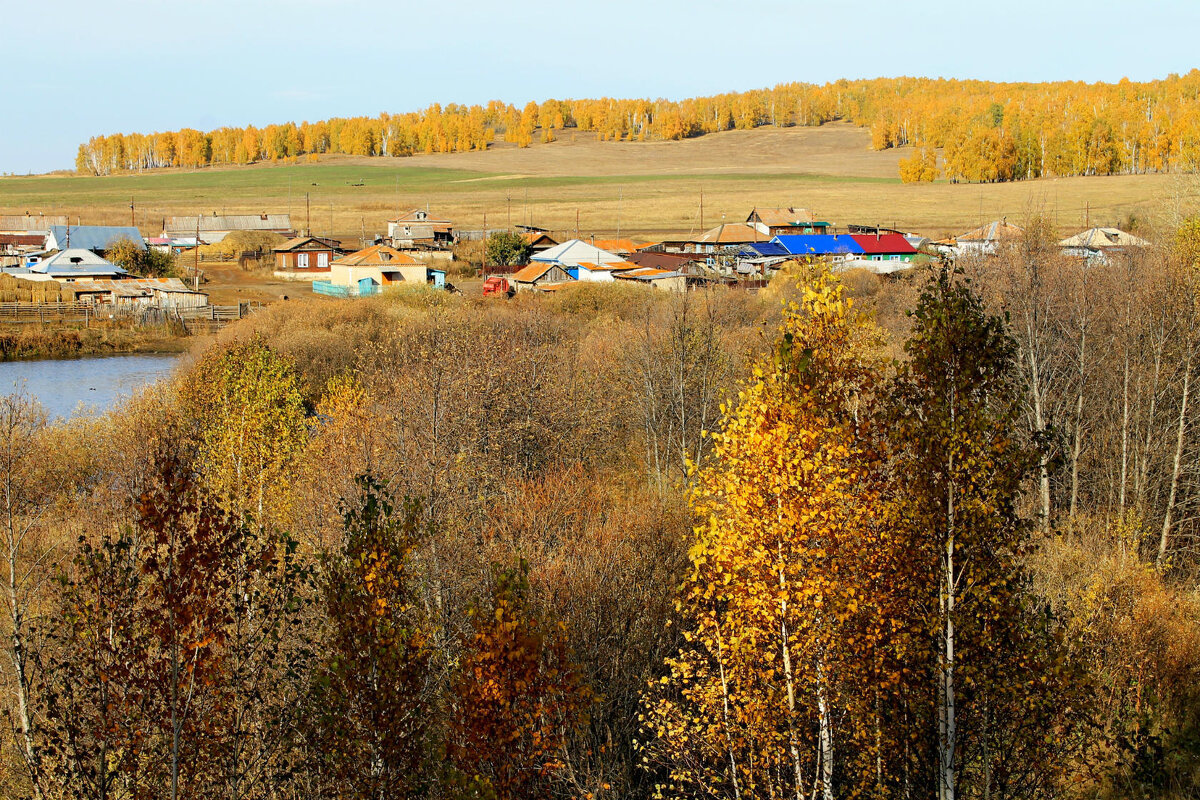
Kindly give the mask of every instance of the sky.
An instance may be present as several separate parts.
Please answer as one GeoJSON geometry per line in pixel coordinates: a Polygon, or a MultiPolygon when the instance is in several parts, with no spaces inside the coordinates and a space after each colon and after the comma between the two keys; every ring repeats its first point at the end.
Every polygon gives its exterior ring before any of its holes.
{"type": "Polygon", "coordinates": [[[72,169],[78,145],[93,135],[286,122],[417,110],[433,103],[524,102],[552,98],[611,96],[675,99],[796,82],[903,75],[1009,81],[1154,79],[1200,67],[1193,42],[1200,33],[1200,3],[1195,0],[1094,1],[1050,0],[977,3],[966,0],[906,0],[710,2],[706,0],[558,0],[402,0],[388,3],[345,0],[52,0],[12,2],[0,12],[0,57],[9,75],[0,94],[6,120],[0,127],[0,174],[72,169]]]}

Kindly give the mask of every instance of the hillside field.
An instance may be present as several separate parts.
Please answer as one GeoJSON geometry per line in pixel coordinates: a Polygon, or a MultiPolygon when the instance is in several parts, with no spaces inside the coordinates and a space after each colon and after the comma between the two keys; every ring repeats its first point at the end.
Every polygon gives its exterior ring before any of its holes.
{"type": "Polygon", "coordinates": [[[592,133],[565,130],[557,142],[522,149],[501,142],[482,152],[390,158],[323,156],[319,162],[212,168],[189,172],[170,170],[106,177],[54,175],[0,178],[0,213],[66,213],[86,224],[129,224],[132,212],[143,232],[157,232],[166,216],[182,214],[290,212],[297,228],[305,227],[306,193],[312,232],[350,238],[384,231],[385,221],[399,210],[422,206],[454,221],[459,229],[494,227],[530,222],[568,236],[578,229],[581,236],[621,234],[646,239],[697,231],[724,221],[742,221],[752,206],[805,206],[833,223],[883,224],[940,238],[1001,216],[1017,220],[1039,211],[1052,216],[1063,233],[1092,224],[1123,224],[1132,218],[1152,223],[1167,210],[1191,205],[1199,193],[1193,178],[1170,175],[1098,176],[990,184],[901,184],[897,164],[909,148],[871,151],[868,131],[836,122],[822,127],[729,131],[678,142],[599,142],[592,133]]]}

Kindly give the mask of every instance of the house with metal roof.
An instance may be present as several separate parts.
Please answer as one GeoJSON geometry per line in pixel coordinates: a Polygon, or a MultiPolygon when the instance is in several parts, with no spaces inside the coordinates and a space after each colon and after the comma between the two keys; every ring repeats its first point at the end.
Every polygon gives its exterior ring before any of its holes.
{"type": "Polygon", "coordinates": [[[1150,242],[1117,228],[1094,227],[1060,241],[1059,245],[1065,255],[1096,261],[1107,261],[1110,256],[1150,247],[1150,242]]]}
{"type": "Polygon", "coordinates": [[[579,239],[572,239],[533,255],[530,262],[557,264],[565,270],[577,266],[582,263],[597,264],[612,264],[624,261],[623,257],[614,253],[604,250],[594,245],[579,239]]]}
{"type": "Polygon", "coordinates": [[[862,260],[879,262],[888,261],[909,264],[914,260],[918,252],[904,235],[898,233],[853,234],[851,237],[863,250],[862,260]]]}
{"type": "Polygon", "coordinates": [[[99,255],[110,249],[117,242],[123,239],[131,240],[140,250],[146,250],[147,246],[139,230],[131,226],[93,226],[71,225],[54,225],[49,228],[45,241],[46,251],[73,249],[87,250],[99,255]]]}
{"type": "Polygon", "coordinates": [[[219,242],[234,231],[265,232],[275,233],[288,237],[295,236],[289,214],[268,214],[214,215],[201,215],[168,217],[164,226],[163,236],[169,238],[196,237],[198,232],[199,239],[205,244],[213,244],[219,242]]]}
{"type": "Polygon", "coordinates": [[[806,234],[808,235],[782,235],[774,237],[771,242],[782,247],[792,256],[811,257],[821,257],[836,261],[863,255],[865,251],[855,238],[849,235],[806,234]]]}
{"type": "Polygon", "coordinates": [[[954,255],[994,255],[1004,245],[1018,241],[1024,234],[1023,228],[1007,223],[1006,218],[1002,218],[947,240],[936,243],[941,251],[954,255]]]}
{"type": "Polygon", "coordinates": [[[129,274],[123,268],[110,262],[88,249],[72,247],[50,255],[25,268],[5,269],[11,274],[19,274],[24,278],[30,280],[54,280],[71,283],[76,282],[88,282],[105,279],[111,280],[123,278],[129,274]]]}

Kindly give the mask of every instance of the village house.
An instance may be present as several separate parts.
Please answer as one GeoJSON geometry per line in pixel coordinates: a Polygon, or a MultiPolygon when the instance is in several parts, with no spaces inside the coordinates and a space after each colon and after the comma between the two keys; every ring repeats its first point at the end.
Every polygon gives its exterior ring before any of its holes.
{"type": "Polygon", "coordinates": [[[1065,255],[1102,263],[1119,254],[1139,250],[1150,246],[1149,242],[1134,235],[1116,228],[1094,227],[1060,241],[1059,245],[1065,255]]]}
{"type": "Polygon", "coordinates": [[[202,244],[214,244],[219,242],[231,233],[238,231],[274,233],[293,238],[296,234],[292,227],[290,214],[273,214],[219,215],[215,213],[210,215],[168,217],[164,225],[163,237],[172,239],[193,238],[198,236],[202,244]]]}
{"type": "Polygon", "coordinates": [[[556,264],[566,270],[577,267],[582,263],[594,265],[602,265],[620,263],[624,261],[622,257],[579,239],[571,239],[535,255],[531,259],[531,263],[535,262],[556,264]]]}
{"type": "Polygon", "coordinates": [[[667,239],[662,242],[664,252],[713,254],[728,250],[732,250],[744,244],[769,241],[771,237],[766,226],[758,223],[724,223],[693,237],[667,239]]]}
{"type": "Polygon", "coordinates": [[[935,242],[936,249],[948,255],[995,255],[1001,246],[1018,241],[1023,234],[1023,228],[1009,224],[1006,219],[999,219],[950,239],[935,242]]]}
{"type": "Polygon", "coordinates": [[[339,258],[331,262],[327,280],[313,280],[313,291],[318,294],[340,297],[360,297],[376,294],[386,288],[402,285],[428,285],[438,288],[445,288],[445,272],[429,266],[398,250],[387,245],[378,244],[339,258]]]}
{"type": "Polygon", "coordinates": [[[537,255],[559,244],[559,242],[549,235],[549,233],[542,231],[527,231],[519,234],[523,240],[530,248],[531,255],[537,255]]]}
{"type": "Polygon", "coordinates": [[[339,242],[333,239],[310,236],[302,236],[291,239],[274,249],[275,261],[275,276],[286,279],[309,280],[314,273],[328,274],[332,262],[344,253],[339,242]]]}
{"type": "Polygon", "coordinates": [[[450,249],[454,242],[453,224],[448,220],[434,218],[425,209],[413,209],[397,218],[388,221],[387,243],[398,250],[438,251],[450,249]]]}
{"type": "Polygon", "coordinates": [[[44,247],[46,251],[63,251],[67,249],[86,250],[100,256],[120,240],[127,239],[132,241],[137,248],[144,251],[148,248],[139,230],[131,226],[109,226],[53,225],[49,230],[45,238],[44,247]]]}
{"type": "Polygon", "coordinates": [[[4,272],[31,281],[89,282],[99,280],[119,280],[128,275],[127,271],[88,249],[72,247],[52,254],[27,267],[4,268],[4,272]]]}
{"type": "Polygon", "coordinates": [[[761,208],[755,207],[748,216],[746,222],[767,233],[771,236],[793,234],[812,234],[833,233],[833,223],[817,220],[814,214],[807,209],[781,208],[761,208]]]}

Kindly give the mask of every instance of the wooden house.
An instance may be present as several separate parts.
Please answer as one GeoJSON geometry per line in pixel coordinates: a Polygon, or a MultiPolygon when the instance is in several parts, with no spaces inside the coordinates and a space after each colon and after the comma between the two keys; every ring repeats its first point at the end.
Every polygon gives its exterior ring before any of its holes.
{"type": "Polygon", "coordinates": [[[333,239],[310,236],[303,236],[291,239],[274,249],[275,261],[275,276],[283,278],[304,279],[316,273],[329,274],[331,262],[343,254],[340,243],[333,239]]]}

